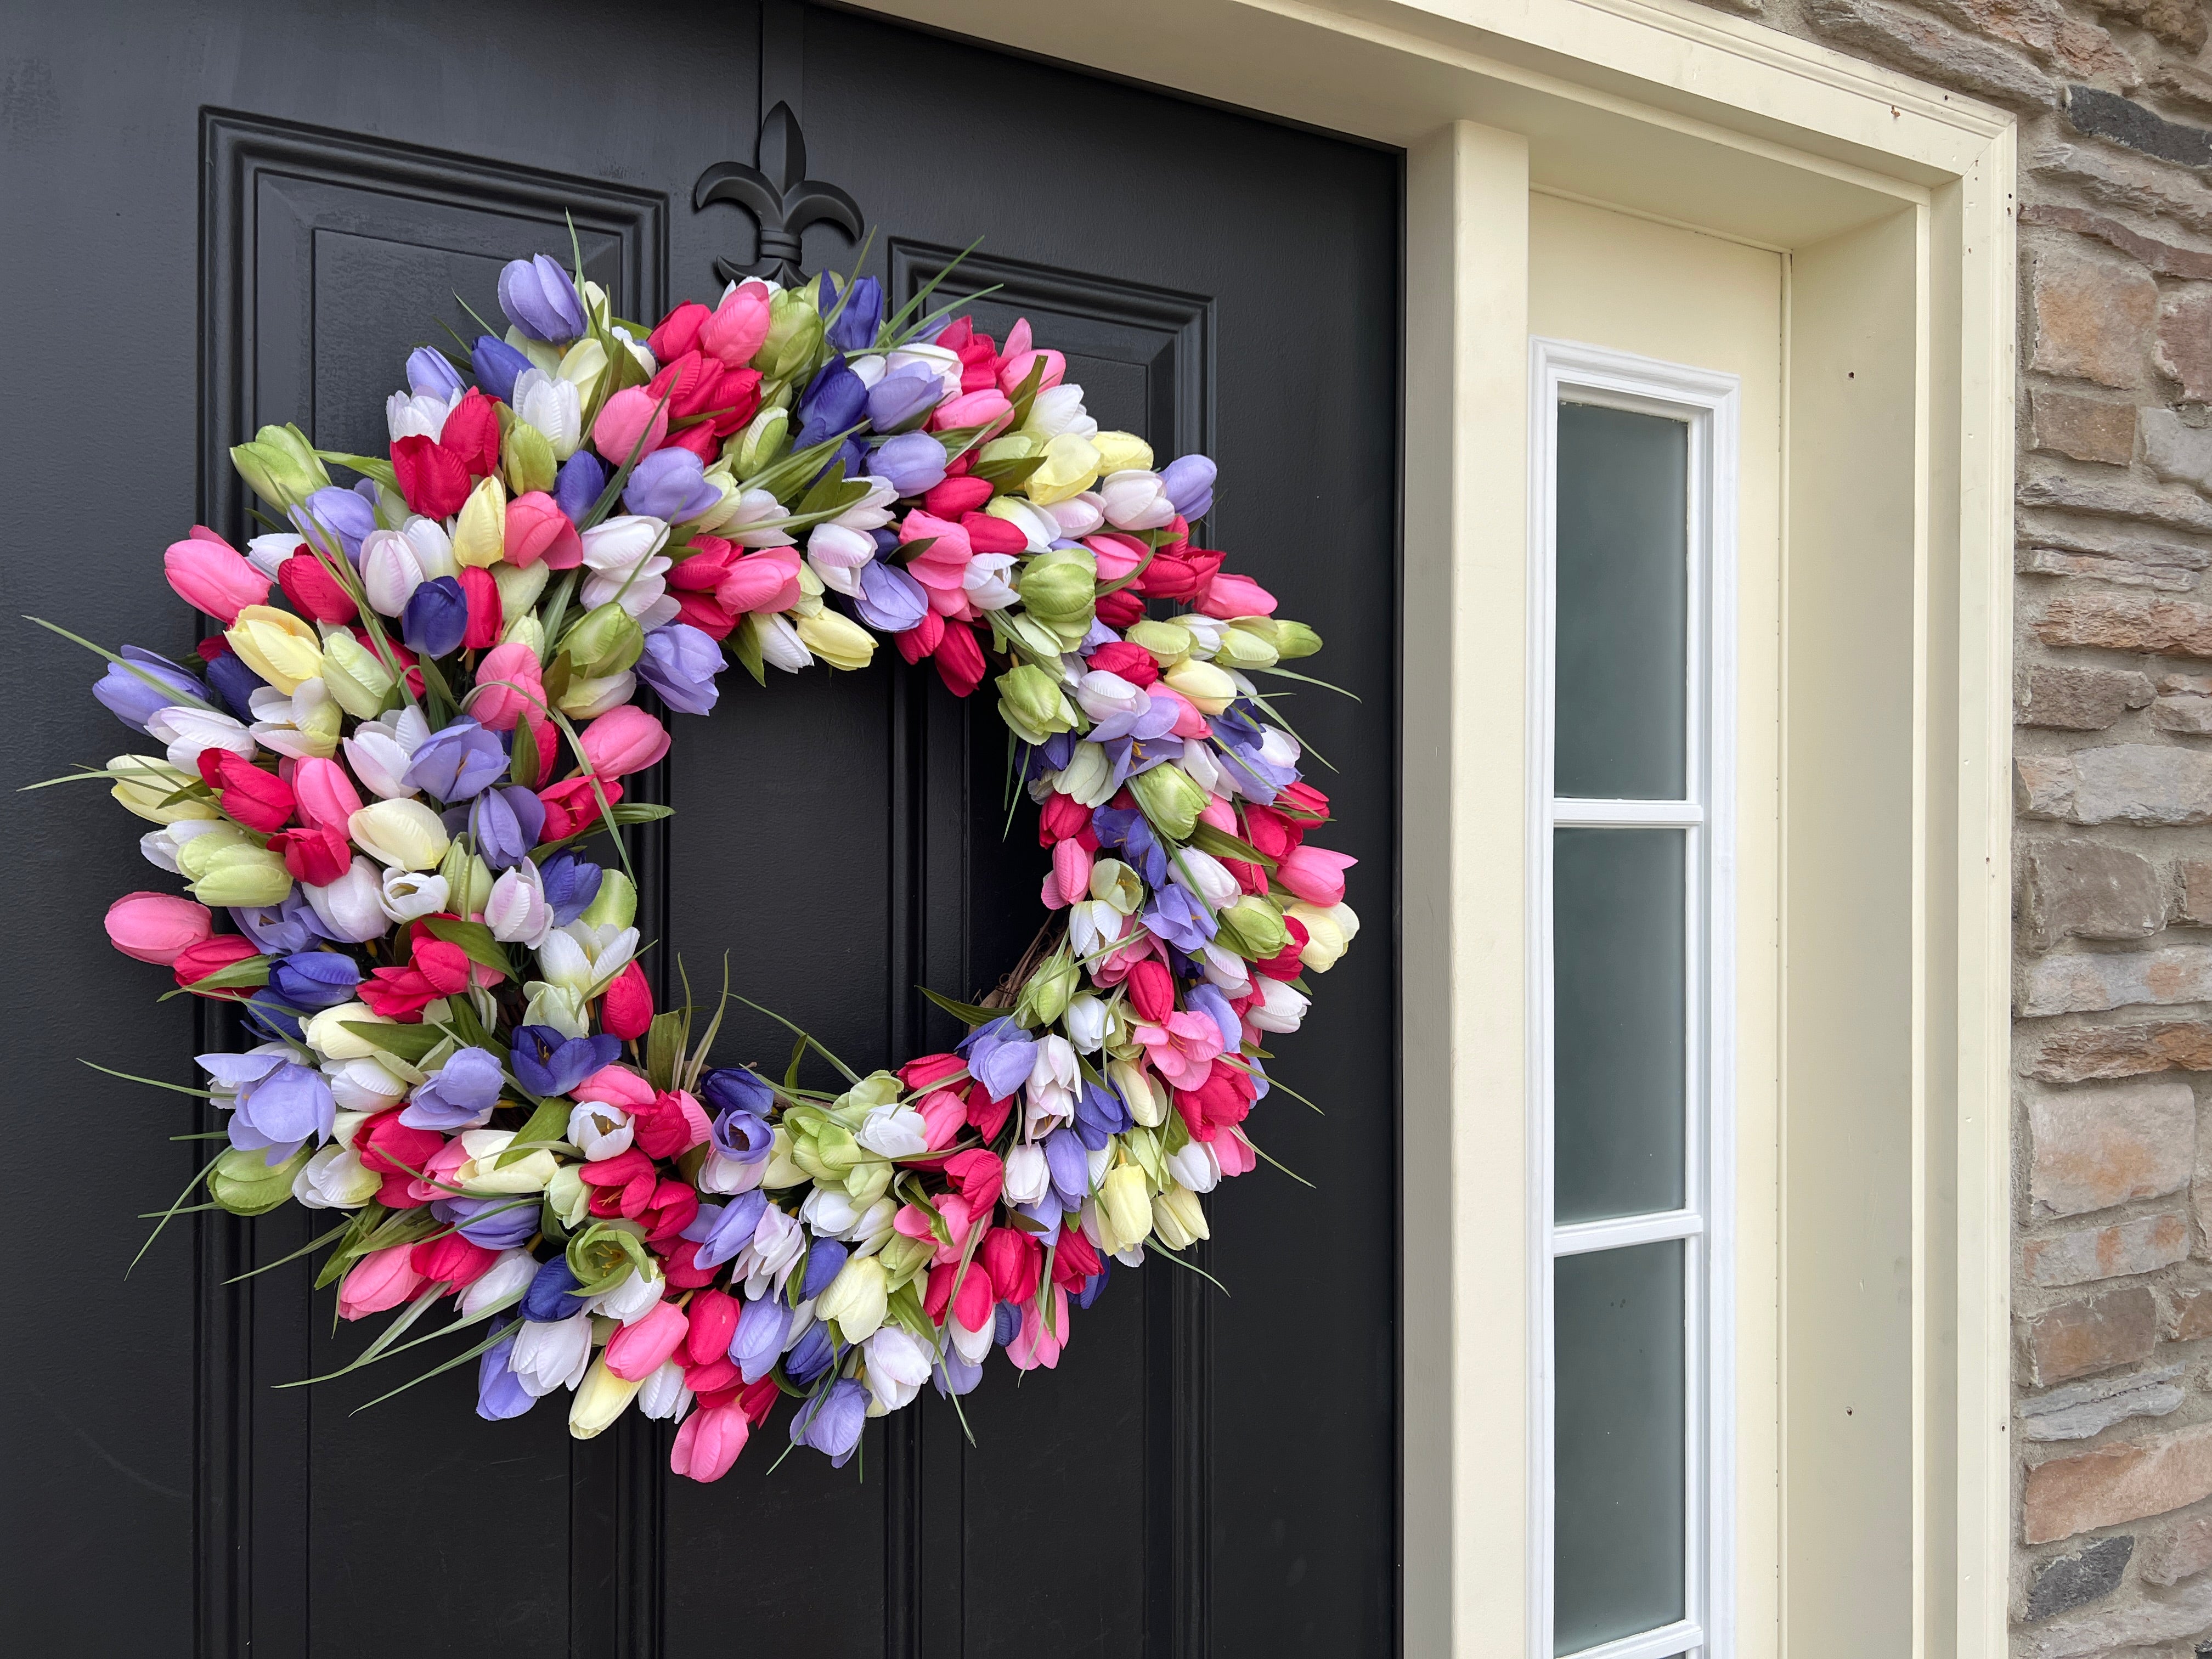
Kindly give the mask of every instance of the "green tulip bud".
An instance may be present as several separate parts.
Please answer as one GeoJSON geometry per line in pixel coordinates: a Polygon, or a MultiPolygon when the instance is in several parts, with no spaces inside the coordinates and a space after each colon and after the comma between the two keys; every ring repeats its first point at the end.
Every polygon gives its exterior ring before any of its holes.
{"type": "Polygon", "coordinates": [[[1125,638],[1147,650],[1164,671],[1187,658],[1194,645],[1193,637],[1188,629],[1178,623],[1142,617],[1127,629],[1125,638]]]}
{"type": "Polygon", "coordinates": [[[929,1265],[934,1255],[934,1243],[895,1234],[878,1254],[885,1268],[888,1288],[894,1292],[900,1287],[916,1279],[929,1265]]]}
{"type": "Polygon", "coordinates": [[[611,677],[630,668],[641,654],[644,639],[638,623],[613,600],[585,613],[568,632],[559,647],[569,654],[577,672],[588,676],[611,677]]]}
{"type": "Polygon", "coordinates": [[[599,1220],[571,1238],[565,1251],[568,1266],[579,1282],[579,1289],[584,1295],[597,1295],[615,1288],[634,1274],[650,1275],[656,1273],[635,1223],[599,1220]]]}
{"type": "Polygon", "coordinates": [[[1067,648],[1057,629],[1018,610],[1010,613],[1000,613],[1000,625],[1008,635],[1033,655],[1050,660],[1061,655],[1067,648]]]}
{"type": "Polygon", "coordinates": [[[533,607],[550,583],[551,569],[541,560],[526,567],[508,563],[503,561],[489,568],[501,598],[502,615],[514,617],[533,607]]]}
{"type": "Polygon", "coordinates": [[[768,379],[787,381],[797,377],[819,348],[824,326],[810,289],[777,291],[770,300],[770,329],[751,362],[768,379]]]}
{"type": "Polygon", "coordinates": [[[619,931],[634,924],[637,901],[636,889],[626,873],[610,868],[603,872],[600,884],[592,902],[581,914],[578,921],[594,927],[611,927],[619,931]]]}
{"type": "Polygon", "coordinates": [[[518,495],[531,491],[550,491],[556,477],[558,462],[548,438],[527,422],[515,420],[503,439],[501,453],[501,466],[508,489],[518,495]]]}
{"type": "Polygon", "coordinates": [[[1023,605],[1031,616],[1057,629],[1079,622],[1086,633],[1095,611],[1096,583],[1096,557],[1085,548],[1050,550],[1026,562],[1018,586],[1023,605]]]}
{"type": "Polygon", "coordinates": [[[1245,671],[1271,667],[1279,660],[1278,648],[1263,634],[1239,621],[1224,630],[1214,659],[1216,663],[1232,669],[1245,671]]]}
{"type": "Polygon", "coordinates": [[[295,425],[262,427],[252,441],[231,449],[232,463],[242,479],[267,503],[285,511],[331,482],[310,443],[295,425]]]}
{"type": "Polygon", "coordinates": [[[982,446],[978,453],[978,461],[984,464],[1026,459],[1041,453],[1045,441],[1035,435],[1024,433],[1013,433],[992,440],[982,446]]]}
{"type": "Polygon", "coordinates": [[[1322,649],[1322,640],[1314,629],[1302,623],[1278,620],[1274,625],[1273,642],[1280,660],[1291,660],[1311,655],[1322,649]]]}
{"type": "Polygon", "coordinates": [[[1000,693],[1000,713],[1018,734],[1039,744],[1052,733],[1073,729],[1075,715],[1054,675],[1035,664],[1023,662],[994,681],[1000,693]]]}
{"type": "Polygon", "coordinates": [[[856,1207],[866,1209],[884,1195],[896,1170],[889,1162],[878,1160],[863,1160],[856,1164],[847,1174],[843,1185],[848,1196],[856,1207]]]}
{"type": "Polygon", "coordinates": [[[791,416],[788,410],[779,406],[762,409],[743,432],[726,441],[724,451],[738,478],[750,478],[757,475],[782,457],[786,451],[791,416]]]}
{"type": "Polygon", "coordinates": [[[1281,915],[1273,904],[1263,898],[1248,895],[1219,914],[1218,941],[1249,960],[1264,961],[1279,955],[1289,945],[1290,939],[1281,915]]]}
{"type": "Polygon", "coordinates": [[[208,1191],[212,1200],[233,1214],[257,1217],[278,1206],[290,1197],[293,1181],[311,1154],[304,1146],[295,1156],[273,1167],[266,1164],[264,1151],[235,1147],[222,1153],[207,1178],[208,1191]]]}
{"type": "Polygon", "coordinates": [[[534,611],[526,611],[507,624],[501,635],[501,642],[519,642],[526,644],[535,656],[542,661],[545,654],[545,640],[544,623],[534,611]]]}
{"type": "Polygon", "coordinates": [[[221,845],[204,852],[195,852],[200,843],[214,838],[204,835],[185,843],[177,854],[179,872],[192,878],[191,891],[201,902],[212,906],[262,907],[280,903],[291,890],[294,880],[279,854],[246,841],[221,845]]]}
{"type": "Polygon", "coordinates": [[[1016,1009],[1018,1024],[1034,1030],[1056,1021],[1065,1012],[1079,983],[1079,973],[1073,960],[1063,951],[1056,951],[1035,970],[1024,987],[1016,1009]]]}
{"type": "Polygon", "coordinates": [[[438,872],[447,880],[448,891],[447,910],[463,918],[484,910],[495,879],[483,859],[469,851],[465,842],[457,839],[450,844],[440,865],[438,872]]]}
{"type": "Polygon", "coordinates": [[[1166,763],[1133,777],[1128,783],[1141,810],[1152,825],[1178,842],[1188,840],[1208,799],[1207,793],[1175,763],[1166,763]]]}
{"type": "Polygon", "coordinates": [[[336,702],[346,713],[358,719],[374,719],[383,708],[397,684],[396,678],[371,649],[360,642],[349,631],[341,627],[325,630],[323,643],[323,682],[336,702]]]}

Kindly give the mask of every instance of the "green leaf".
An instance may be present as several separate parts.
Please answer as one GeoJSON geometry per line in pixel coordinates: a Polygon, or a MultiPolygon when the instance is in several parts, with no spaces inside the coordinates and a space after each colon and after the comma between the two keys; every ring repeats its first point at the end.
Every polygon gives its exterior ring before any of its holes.
{"type": "Polygon", "coordinates": [[[167,699],[212,711],[213,704],[181,692],[156,678],[142,665],[135,663],[44,618],[27,615],[24,618],[87,649],[127,671],[167,699]]]}
{"type": "Polygon", "coordinates": [[[566,1098],[554,1097],[541,1102],[517,1134],[514,1144],[495,1160],[495,1168],[502,1168],[527,1156],[535,1148],[523,1144],[559,1141],[565,1138],[572,1105],[566,1098]]]}
{"type": "Polygon", "coordinates": [[[471,961],[504,976],[514,977],[514,969],[505,950],[484,923],[434,915],[424,919],[424,926],[437,939],[460,946],[471,961]]]}
{"type": "Polygon", "coordinates": [[[398,487],[394,467],[388,459],[343,453],[317,450],[315,453],[322,460],[337,463],[374,480],[383,487],[397,491],[398,487]]]}
{"type": "Polygon", "coordinates": [[[971,470],[971,475],[1011,489],[1026,482],[1044,463],[1047,457],[1041,455],[978,463],[971,470]]]}
{"type": "Polygon", "coordinates": [[[1215,857],[1256,864],[1270,871],[1277,867],[1275,860],[1265,854],[1247,841],[1206,823],[1200,823],[1194,828],[1188,844],[1215,857]]]}
{"type": "Polygon", "coordinates": [[[437,1027],[424,1024],[390,1024],[360,1022],[340,1022],[343,1030],[413,1066],[418,1064],[447,1037],[437,1027]]]}
{"type": "Polygon", "coordinates": [[[618,826],[656,821],[672,817],[675,809],[665,805],[638,802],[616,803],[611,811],[611,821],[618,826]]]}
{"type": "Polygon", "coordinates": [[[264,955],[258,955],[230,964],[196,981],[190,986],[164,994],[161,1000],[186,992],[201,994],[221,989],[262,987],[268,983],[270,958],[264,955]]]}
{"type": "Polygon", "coordinates": [[[790,453],[751,478],[742,482],[743,489],[765,489],[781,502],[815,476],[829,461],[850,434],[839,433],[805,448],[790,453]]]}
{"type": "Polygon", "coordinates": [[[729,636],[728,646],[741,664],[759,685],[765,687],[765,660],[757,635],[750,627],[741,623],[729,636]]]}
{"type": "Polygon", "coordinates": [[[684,1016],[682,1011],[672,1010],[657,1014],[650,1023],[647,1036],[646,1065],[647,1079],[658,1091],[667,1091],[674,1086],[676,1066],[681,1056],[684,1016]]]}
{"type": "Polygon", "coordinates": [[[513,744],[509,771],[511,784],[534,791],[538,782],[538,747],[527,726],[518,726],[513,744]]]}
{"type": "Polygon", "coordinates": [[[1033,361],[1031,368],[1015,392],[1012,399],[1012,414],[1001,429],[1008,433],[1020,432],[1025,426],[1036,398],[1042,386],[1042,379],[1047,363],[1042,354],[1039,354],[1033,361]]]}
{"type": "Polygon", "coordinates": [[[916,987],[922,994],[932,1003],[973,1029],[1006,1015],[1008,1011],[990,1009],[951,999],[925,987],[916,987]]]}

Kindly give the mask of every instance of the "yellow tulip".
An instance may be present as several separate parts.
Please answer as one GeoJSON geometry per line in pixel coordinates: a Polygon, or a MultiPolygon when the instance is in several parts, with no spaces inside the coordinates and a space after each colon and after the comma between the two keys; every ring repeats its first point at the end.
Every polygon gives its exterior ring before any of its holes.
{"type": "Polygon", "coordinates": [[[437,868],[452,839],[437,814],[418,799],[396,799],[377,801],[352,812],[349,820],[349,836],[361,849],[386,866],[416,872],[437,868]]]}
{"type": "Polygon", "coordinates": [[[1237,687],[1227,672],[1209,662],[1191,659],[1178,663],[1163,676],[1165,682],[1205,714],[1220,714],[1238,696],[1237,687]]]}
{"type": "Polygon", "coordinates": [[[1043,462],[1030,476],[1023,489],[1031,502],[1041,507],[1067,500],[1090,488],[1102,473],[1100,453],[1090,441],[1073,434],[1063,434],[1052,439],[1045,447],[1043,462]]]}
{"type": "Polygon", "coordinates": [[[573,1438],[590,1440],[612,1425],[629,1407],[642,1383],[622,1379],[609,1370],[603,1352],[592,1364],[573,1398],[569,1418],[569,1430],[573,1438]]]}
{"type": "Polygon", "coordinates": [[[135,815],[160,825],[185,820],[215,819],[221,816],[214,804],[207,799],[167,799],[177,791],[200,781],[169,764],[164,757],[125,754],[108,760],[106,770],[122,775],[114,784],[110,793],[117,802],[135,815]]]}
{"type": "Polygon", "coordinates": [[[505,489],[497,475],[488,475],[477,483],[462,506],[451,543],[453,556],[460,566],[491,567],[500,562],[504,553],[505,489]]]}
{"type": "Polygon", "coordinates": [[[322,680],[338,708],[359,719],[374,719],[380,711],[395,685],[397,679],[377,654],[361,643],[348,629],[333,626],[325,636],[322,680]]]}
{"type": "Polygon", "coordinates": [[[1152,1229],[1152,1215],[1145,1170],[1133,1164],[1124,1164],[1109,1171],[1099,1187],[1096,1212],[1101,1235],[1099,1243],[1109,1254],[1116,1254],[1141,1243],[1152,1229]]]}
{"type": "Polygon", "coordinates": [[[1104,473],[1132,470],[1153,471],[1153,453],[1148,443],[1134,434],[1121,431],[1099,431],[1089,441],[1100,458],[1100,471],[1104,473]]]}
{"type": "Polygon", "coordinates": [[[292,890],[293,878],[279,854],[246,842],[216,845],[204,853],[198,852],[199,845],[214,838],[203,835],[185,843],[178,856],[179,871],[191,878],[193,896],[207,905],[260,907],[280,903],[292,890]]]}
{"type": "Polygon", "coordinates": [[[881,1326],[886,1311],[887,1287],[884,1266],[875,1256],[850,1258],[816,1303],[817,1317],[835,1322],[844,1342],[855,1345],[866,1340],[881,1326]]]}
{"type": "Polygon", "coordinates": [[[343,1028],[349,1024],[388,1024],[397,1023],[385,1017],[374,1014],[361,1001],[350,1001],[321,1011],[303,1028],[307,1042],[326,1059],[338,1061],[376,1057],[381,1061],[384,1052],[371,1042],[343,1028]]]}
{"type": "Polygon", "coordinates": [[[1291,904],[1285,914],[1298,920],[1307,931],[1308,941],[1300,956],[1301,964],[1313,972],[1325,972],[1342,957],[1358,931],[1358,920],[1349,906],[1342,903],[1323,908],[1299,900],[1291,904]]]}
{"type": "Polygon", "coordinates": [[[324,669],[320,641],[312,624],[292,614],[267,605],[247,605],[224,636],[236,653],[264,680],[289,696],[307,680],[319,678],[324,669]]]}
{"type": "Polygon", "coordinates": [[[800,640],[809,649],[835,668],[854,672],[867,665],[875,649],[875,638],[867,629],[840,613],[826,609],[811,617],[802,617],[795,625],[800,640]]]}
{"type": "Polygon", "coordinates": [[[1197,1194],[1178,1184],[1170,1184],[1167,1191],[1153,1198],[1152,1205],[1153,1227],[1163,1244],[1173,1251],[1186,1249],[1192,1243],[1210,1237],[1210,1230],[1197,1194]]]}

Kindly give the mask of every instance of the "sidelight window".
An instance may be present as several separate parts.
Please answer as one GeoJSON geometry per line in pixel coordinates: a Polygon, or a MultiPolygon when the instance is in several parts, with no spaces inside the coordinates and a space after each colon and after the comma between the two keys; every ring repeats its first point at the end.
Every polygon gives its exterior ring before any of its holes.
{"type": "Polygon", "coordinates": [[[1542,339],[1533,360],[1531,792],[1533,1414],[1531,1659],[1723,1659],[1730,1653],[1729,1182],[1732,568],[1736,378],[1542,339]]]}

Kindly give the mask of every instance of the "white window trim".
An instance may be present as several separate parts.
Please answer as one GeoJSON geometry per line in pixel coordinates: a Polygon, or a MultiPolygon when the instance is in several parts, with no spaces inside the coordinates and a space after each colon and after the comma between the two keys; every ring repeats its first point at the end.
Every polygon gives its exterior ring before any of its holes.
{"type": "Polygon", "coordinates": [[[1673,1626],[1583,1650],[1577,1659],[1662,1659],[1687,1651],[1705,1659],[1732,1659],[1735,1650],[1735,783],[1736,576],[1740,382],[1735,376],[1540,337],[1530,343],[1528,750],[1528,1108],[1530,1345],[1528,1659],[1553,1659],[1553,1261],[1559,1256],[1674,1238],[1686,1243],[1686,1619],[1673,1626]],[[1684,1207],[1675,1212],[1557,1227],[1553,1226],[1552,830],[1560,827],[1678,827],[1686,830],[1689,1021],[1684,1207]],[[1556,522],[1557,405],[1571,399],[1686,420],[1690,430],[1686,800],[1669,802],[1555,799],[1553,792],[1556,522]]]}

